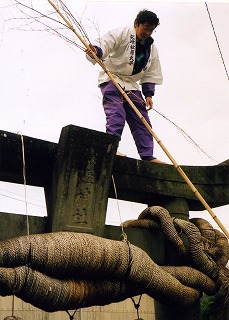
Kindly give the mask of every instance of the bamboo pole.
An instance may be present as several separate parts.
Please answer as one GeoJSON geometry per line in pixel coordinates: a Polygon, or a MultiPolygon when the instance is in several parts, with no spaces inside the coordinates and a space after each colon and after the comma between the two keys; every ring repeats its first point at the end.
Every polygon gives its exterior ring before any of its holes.
{"type": "Polygon", "coordinates": [[[96,54],[92,49],[91,43],[88,44],[78,33],[73,26],[63,14],[59,10],[51,0],[47,0],[50,4],[60,16],[64,21],[67,25],[74,33],[93,57],[98,64],[99,64],[109,77],[113,83],[123,96],[132,108],[148,130],[153,137],[160,146],[170,160],[181,176],[204,207],[210,214],[213,219],[217,224],[223,232],[228,239],[229,237],[229,233],[208,204],[190,180],[183,170],[178,164],[166,148],[162,142],[152,129],[151,127],[131,100],[127,94],[117,82],[110,71],[106,67],[102,60],[98,58],[96,54]]]}

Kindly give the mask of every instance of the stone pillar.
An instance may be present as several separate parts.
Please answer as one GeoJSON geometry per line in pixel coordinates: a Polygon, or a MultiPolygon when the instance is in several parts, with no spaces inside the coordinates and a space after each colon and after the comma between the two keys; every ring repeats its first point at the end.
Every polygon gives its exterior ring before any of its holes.
{"type": "Polygon", "coordinates": [[[92,233],[100,236],[103,234],[105,222],[108,197],[108,189],[111,181],[112,167],[113,160],[117,149],[118,141],[115,136],[70,125],[62,129],[55,161],[52,186],[48,188],[47,203],[50,228],[50,232],[61,231],[68,231],[92,233]]]}
{"type": "MultiPolygon", "coordinates": [[[[200,320],[201,318],[200,305],[199,301],[192,306],[188,308],[183,308],[175,306],[170,306],[154,301],[155,309],[155,316],[156,320],[200,320]]],[[[166,200],[161,200],[157,205],[161,206],[168,210],[171,216],[175,217],[180,219],[189,220],[189,211],[188,204],[186,200],[181,198],[169,198],[166,200]]],[[[184,263],[172,248],[168,244],[167,246],[165,240],[165,258],[164,265],[183,265],[184,263]]]]}
{"type": "Polygon", "coordinates": [[[175,307],[171,306],[167,306],[160,304],[156,301],[154,305],[155,307],[155,319],[158,320],[201,320],[200,304],[199,302],[195,303],[192,307],[188,308],[175,307]]]}

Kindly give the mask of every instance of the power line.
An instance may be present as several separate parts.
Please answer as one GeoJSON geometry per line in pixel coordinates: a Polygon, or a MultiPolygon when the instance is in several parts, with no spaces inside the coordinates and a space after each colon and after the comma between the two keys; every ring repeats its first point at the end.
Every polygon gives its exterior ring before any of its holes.
{"type": "MultiPolygon", "coordinates": [[[[10,194],[14,195],[11,197],[16,200],[17,200],[17,198],[13,198],[13,196],[23,197],[25,196],[20,193],[11,191],[10,191],[6,189],[2,188],[0,188],[0,191],[10,194]]],[[[38,202],[43,203],[43,201],[39,199],[31,197],[29,197],[27,198],[35,201],[38,202]]],[[[4,196],[4,194],[0,194],[0,195],[4,196]]]]}
{"type": "MultiPolygon", "coordinates": [[[[24,204],[25,200],[21,200],[13,197],[2,194],[0,194],[0,196],[8,198],[16,201],[23,202],[24,204]]],[[[28,204],[39,207],[44,208],[45,208],[45,206],[39,205],[31,202],[27,202],[28,204]]]]}
{"type": "Polygon", "coordinates": [[[220,46],[215,30],[214,26],[210,13],[207,3],[206,1],[205,3],[208,14],[211,24],[214,34],[217,44],[220,54],[221,58],[226,74],[228,80],[229,80],[229,76],[225,62],[223,56],[220,46]]]}

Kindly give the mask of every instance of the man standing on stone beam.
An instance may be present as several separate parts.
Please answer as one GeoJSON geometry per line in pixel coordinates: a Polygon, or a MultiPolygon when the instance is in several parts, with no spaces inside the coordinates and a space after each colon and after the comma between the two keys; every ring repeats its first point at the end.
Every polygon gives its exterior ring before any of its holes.
{"type": "MultiPolygon", "coordinates": [[[[159,24],[159,20],[156,14],[150,11],[144,9],[138,13],[133,25],[122,28],[115,29],[108,32],[103,36],[95,40],[91,48],[104,63],[106,67],[112,74],[117,82],[123,89],[147,122],[151,125],[148,113],[153,107],[153,98],[156,84],[162,84],[162,72],[157,49],[151,36],[159,24]]],[[[152,136],[141,120],[111,80],[104,70],[100,70],[98,82],[103,96],[103,105],[106,117],[106,133],[112,134],[118,136],[120,140],[126,120],[129,126],[141,159],[157,163],[163,163],[153,155],[154,141],[152,136]]],[[[86,50],[88,60],[95,64],[92,54],[90,56],[90,50],[86,50]]],[[[118,155],[126,156],[118,152],[118,155]]]]}

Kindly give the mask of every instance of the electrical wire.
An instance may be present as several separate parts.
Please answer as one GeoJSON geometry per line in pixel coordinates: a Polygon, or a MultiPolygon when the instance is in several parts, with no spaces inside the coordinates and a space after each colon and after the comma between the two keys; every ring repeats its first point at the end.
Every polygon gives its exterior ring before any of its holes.
{"type": "Polygon", "coordinates": [[[211,24],[213,31],[217,44],[221,58],[226,74],[228,80],[229,80],[229,76],[228,72],[224,59],[220,46],[217,35],[215,29],[211,16],[207,3],[206,1],[205,4],[207,11],[211,24]]]}
{"type": "MultiPolygon", "coordinates": [[[[14,197],[10,196],[0,193],[0,196],[4,197],[17,201],[25,203],[24,202],[26,201],[19,199],[18,199],[14,197]]],[[[28,204],[38,207],[43,208],[45,208],[45,206],[36,204],[31,202],[27,201],[27,205],[28,204]]],[[[7,191],[5,190],[1,189],[4,191],[7,191]]],[[[14,194],[13,191],[12,193],[14,194]]],[[[36,200],[39,201],[41,200],[36,200]]]]}

